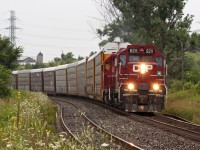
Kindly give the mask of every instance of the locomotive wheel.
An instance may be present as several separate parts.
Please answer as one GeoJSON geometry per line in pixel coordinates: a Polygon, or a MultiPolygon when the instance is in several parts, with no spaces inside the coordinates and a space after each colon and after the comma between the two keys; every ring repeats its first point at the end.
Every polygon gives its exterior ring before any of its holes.
{"type": "Polygon", "coordinates": [[[164,102],[165,98],[163,97],[157,98],[158,101],[157,102],[157,107],[158,111],[160,111],[164,109],[164,102]]]}
{"type": "Polygon", "coordinates": [[[118,95],[115,95],[114,99],[113,97],[114,105],[115,107],[120,108],[122,106],[122,102],[120,102],[120,98],[119,100],[118,95]]]}
{"type": "Polygon", "coordinates": [[[164,97],[159,100],[161,100],[160,107],[161,105],[161,110],[164,109],[165,109],[165,97],[164,97]]]}
{"type": "Polygon", "coordinates": [[[109,104],[109,97],[108,93],[105,93],[104,91],[103,96],[103,102],[107,104],[109,104]]]}

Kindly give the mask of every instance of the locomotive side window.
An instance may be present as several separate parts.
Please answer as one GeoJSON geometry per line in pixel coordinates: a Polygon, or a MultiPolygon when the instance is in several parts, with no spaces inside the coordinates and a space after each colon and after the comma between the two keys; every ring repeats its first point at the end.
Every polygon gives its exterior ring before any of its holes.
{"type": "Polygon", "coordinates": [[[120,62],[122,66],[126,65],[126,55],[120,55],[120,62]]]}
{"type": "Polygon", "coordinates": [[[139,62],[140,58],[139,56],[129,56],[129,62],[139,62]]]}
{"type": "Polygon", "coordinates": [[[158,67],[161,67],[162,65],[162,56],[157,56],[156,59],[156,63],[158,67]]]}

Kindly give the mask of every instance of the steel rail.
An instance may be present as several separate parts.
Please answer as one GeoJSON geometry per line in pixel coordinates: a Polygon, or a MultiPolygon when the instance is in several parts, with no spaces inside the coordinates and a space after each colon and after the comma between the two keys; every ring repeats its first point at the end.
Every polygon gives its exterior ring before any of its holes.
{"type": "MultiPolygon", "coordinates": [[[[184,135],[184,137],[187,137],[198,142],[200,142],[200,133],[195,131],[190,130],[174,125],[170,124],[165,122],[159,121],[158,120],[147,117],[142,117],[145,118],[147,120],[152,121],[150,122],[154,122],[160,125],[170,128],[168,129],[171,130],[176,131],[172,133],[174,133],[181,136],[184,135]],[[179,134],[179,130],[180,132],[183,134],[179,134]]],[[[165,129],[168,130],[167,128],[165,129]]],[[[182,123],[181,121],[180,123],[182,123]]]]}
{"type": "MultiPolygon", "coordinates": [[[[107,134],[109,138],[113,140],[118,144],[122,146],[123,146],[124,149],[131,150],[143,150],[143,149],[137,146],[133,143],[127,141],[118,137],[107,131],[102,128],[95,123],[84,114],[85,113],[81,111],[82,113],[82,115],[86,121],[88,121],[90,124],[91,125],[97,129],[95,130],[97,130],[106,134],[106,136],[107,134]]],[[[66,128],[68,133],[70,133],[70,136],[71,134],[74,138],[75,139],[78,141],[80,142],[78,143],[84,144],[69,130],[71,129],[68,129],[64,122],[64,121],[63,117],[61,120],[62,120],[64,128],[66,128]]],[[[53,99],[57,101],[61,101],[62,102],[67,103],[74,106],[76,108],[80,110],[77,106],[72,103],[64,101],[54,97],[53,99]]]]}
{"type": "MultiPolygon", "coordinates": [[[[141,116],[141,115],[139,116],[135,114],[125,112],[121,110],[105,104],[101,103],[98,101],[94,101],[85,99],[84,101],[86,101],[102,107],[109,109],[114,112],[118,114],[120,114],[126,117],[135,121],[136,121],[148,124],[152,126],[155,126],[159,128],[168,132],[170,131],[171,132],[175,134],[195,141],[200,142],[200,133],[198,132],[193,131],[182,128],[163,122],[152,119],[148,117],[141,116]]],[[[190,123],[192,124],[190,125],[195,125],[195,124],[190,123]]],[[[199,127],[199,125],[197,125],[195,126],[199,127]]],[[[189,122],[188,124],[190,124],[189,122]]]]}
{"type": "Polygon", "coordinates": [[[77,141],[78,144],[83,145],[85,145],[77,138],[78,137],[74,135],[66,125],[64,121],[63,114],[63,109],[61,104],[59,103],[56,104],[59,105],[60,109],[60,122],[63,130],[66,131],[63,133],[67,134],[65,132],[66,132],[76,141],[77,141]]]}

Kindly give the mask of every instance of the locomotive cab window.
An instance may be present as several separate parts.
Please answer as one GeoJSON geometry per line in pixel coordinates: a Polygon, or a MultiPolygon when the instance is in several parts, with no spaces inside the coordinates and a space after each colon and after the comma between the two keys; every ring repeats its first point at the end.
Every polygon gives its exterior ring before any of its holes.
{"type": "Polygon", "coordinates": [[[122,66],[125,66],[126,64],[126,55],[120,55],[120,62],[122,66]]]}
{"type": "Polygon", "coordinates": [[[160,67],[164,64],[162,64],[163,60],[162,61],[162,56],[157,56],[156,59],[156,63],[158,67],[160,67]]]}
{"type": "Polygon", "coordinates": [[[153,62],[153,57],[151,56],[142,56],[141,61],[142,62],[153,62]]]}
{"type": "Polygon", "coordinates": [[[129,56],[129,62],[139,62],[140,58],[139,56],[129,56]]]}
{"type": "Polygon", "coordinates": [[[153,62],[153,57],[151,56],[143,56],[131,55],[133,56],[129,56],[129,62],[153,62]]]}

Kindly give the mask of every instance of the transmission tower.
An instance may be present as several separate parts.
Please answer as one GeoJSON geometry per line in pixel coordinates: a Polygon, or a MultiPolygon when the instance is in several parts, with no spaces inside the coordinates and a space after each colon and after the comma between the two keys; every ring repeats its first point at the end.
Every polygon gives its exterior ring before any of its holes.
{"type": "Polygon", "coordinates": [[[9,37],[10,39],[13,44],[16,44],[15,38],[16,40],[16,36],[15,33],[16,35],[16,30],[21,28],[16,27],[16,19],[17,19],[15,15],[15,11],[10,11],[10,18],[8,19],[10,22],[10,26],[4,29],[10,30],[9,31],[9,37]]]}

